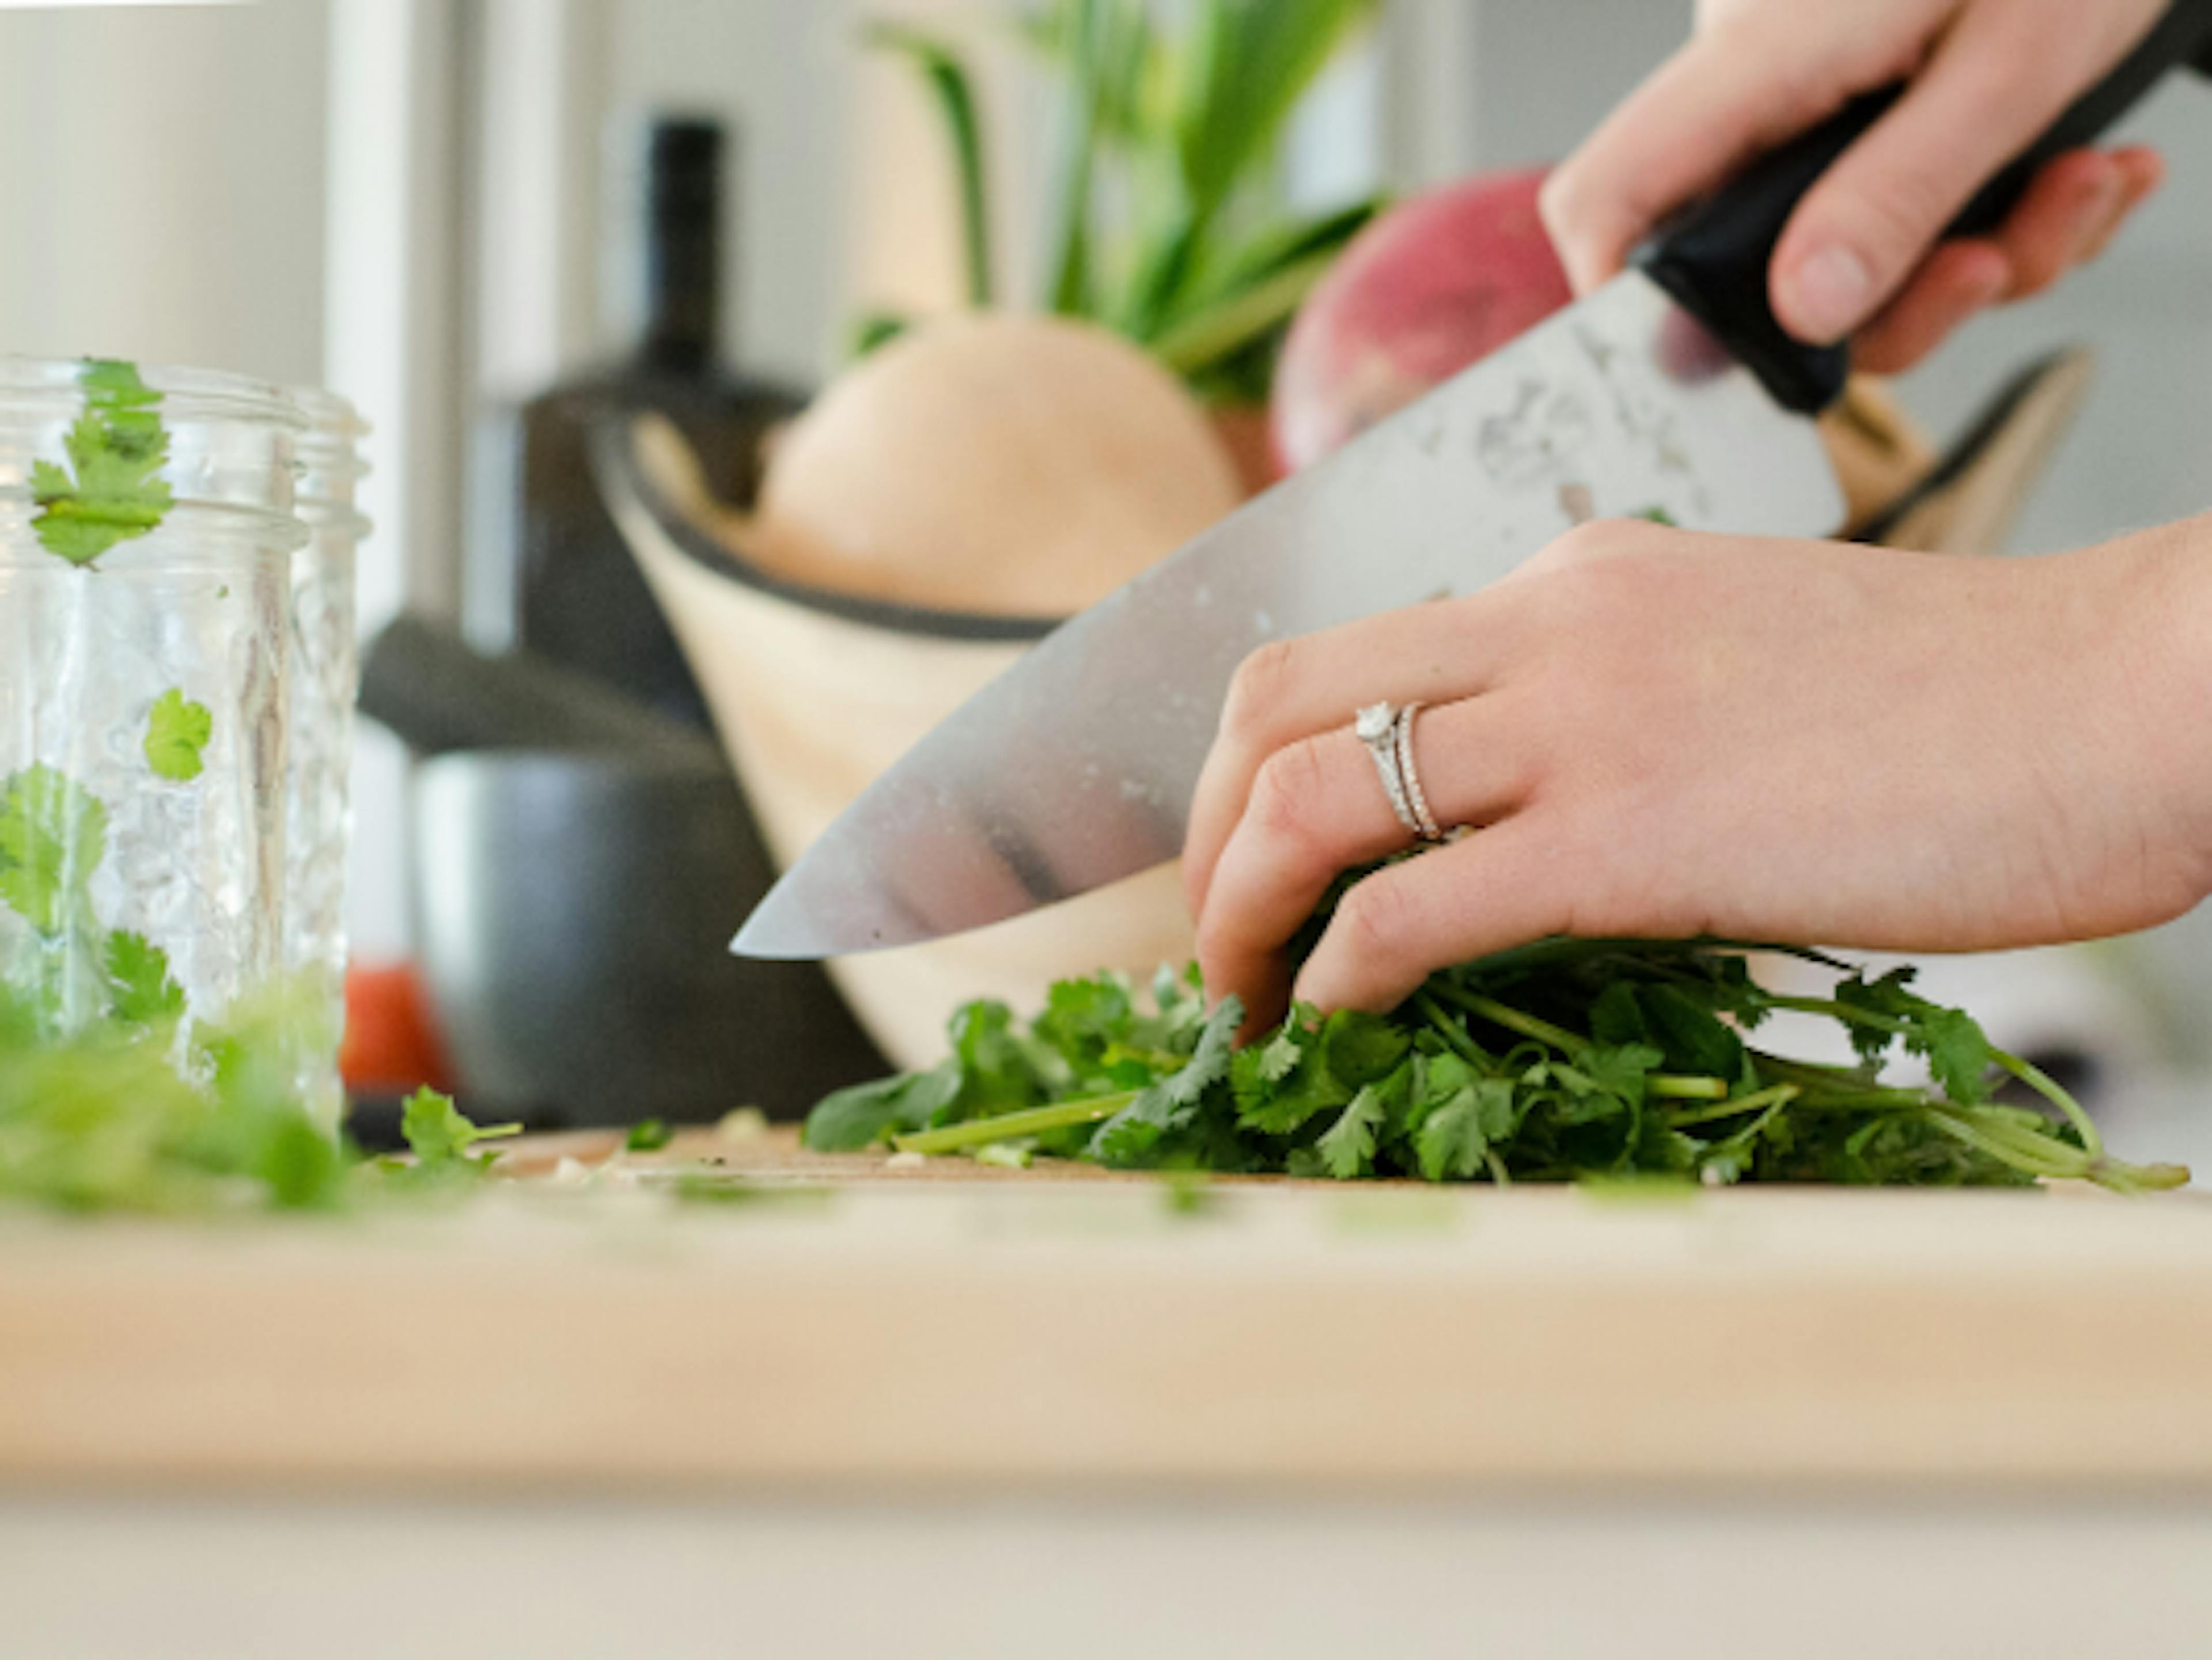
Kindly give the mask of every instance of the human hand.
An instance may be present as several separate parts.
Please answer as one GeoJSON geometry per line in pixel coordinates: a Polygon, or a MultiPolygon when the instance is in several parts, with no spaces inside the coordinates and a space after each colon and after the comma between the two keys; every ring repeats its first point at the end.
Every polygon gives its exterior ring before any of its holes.
{"type": "Polygon", "coordinates": [[[1852,336],[1856,366],[1880,374],[1907,368],[1978,310],[2042,291],[2069,269],[2099,255],[2123,221],[2163,179],[2157,152],[2138,146],[2069,152],[2046,165],[1996,233],[1937,245],[1942,232],[1981,187],[2143,38],[2166,7],[2158,0],[1702,0],[1693,39],[1650,76],[1546,183],[1541,210],[1578,292],[1617,272],[1632,248],[1665,216],[1717,186],[1749,161],[1833,113],[1853,96],[1902,80],[1909,89],[1800,204],[1776,248],[1769,283],[1776,316],[1793,335],[1818,344],[1852,336]]]}
{"type": "Polygon", "coordinates": [[[1434,970],[1552,933],[1668,939],[1705,934],[1897,951],[1992,949],[2109,934],[2172,918],[2212,891],[2212,734],[2199,718],[2212,652],[2212,516],[2073,555],[2013,561],[1687,532],[1637,521],[1597,521],[1573,532],[1518,574],[1474,595],[1389,614],[1262,650],[1240,671],[1194,801],[1184,869],[1208,988],[1244,999],[1254,1031],[1280,1015],[1291,988],[1285,947],[1339,875],[1408,846],[1351,719],[1362,704],[1424,701],[1414,730],[1417,769],[1437,819],[1474,833],[1370,875],[1349,891],[1297,978],[1297,996],[1323,1007],[1391,1008],[1434,970]]]}

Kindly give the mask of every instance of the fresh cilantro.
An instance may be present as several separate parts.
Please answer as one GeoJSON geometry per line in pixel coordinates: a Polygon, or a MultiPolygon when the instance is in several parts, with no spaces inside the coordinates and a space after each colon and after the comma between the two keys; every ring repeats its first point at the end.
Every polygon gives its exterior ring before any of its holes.
{"type": "Polygon", "coordinates": [[[1372,1084],[1362,1087],[1316,1145],[1322,1166],[1329,1176],[1343,1181],[1370,1172],[1378,1134],[1389,1111],[1389,1098],[1383,1088],[1372,1084]]]}
{"type": "Polygon", "coordinates": [[[1208,1012],[1193,974],[1161,972],[1146,1012],[1118,976],[1060,984],[1025,1034],[998,1005],[975,1005],[955,1025],[956,1054],[938,1069],[839,1092],[817,1108],[805,1133],[815,1147],[860,1146],[892,1135],[902,1148],[937,1154],[1006,1146],[1124,1167],[1423,1179],[1701,1183],[1779,1181],[1999,1185],[2072,1177],[2135,1191],[2186,1180],[2174,1166],[2132,1167],[2108,1157],[2079,1104],[2034,1069],[1993,1048],[1970,1016],[1919,998],[1903,972],[1870,982],[1814,952],[1792,953],[1838,975],[1832,997],[1812,1000],[1770,993],[1750,973],[1755,948],[1719,941],[1649,942],[1556,939],[1442,972],[1390,1016],[1296,1008],[1279,1028],[1240,1051],[1231,1043],[1243,1015],[1231,1000],[1208,1012]],[[1856,1068],[1792,1061],[1751,1048],[1743,1035],[1784,1007],[1838,1021],[1863,1057],[1856,1068]],[[1878,1063],[1898,1046],[1926,1061],[1937,1087],[1925,1090],[1882,1082],[1878,1063]],[[2041,1093],[2052,1114],[1994,1104],[1990,1079],[2002,1072],[2041,1093]]]}
{"type": "Polygon", "coordinates": [[[1224,1000],[1205,1022],[1188,1062],[1180,1070],[1140,1092],[1134,1100],[1098,1129],[1090,1145],[1090,1155],[1111,1166],[1146,1164],[1164,1138],[1190,1126],[1207,1091],[1228,1078],[1235,1035],[1243,1020],[1242,1006],[1234,998],[1224,1000]]]}
{"type": "Polygon", "coordinates": [[[168,435],[158,412],[161,394],[146,386],[131,364],[111,360],[89,360],[79,373],[86,408],[63,440],[68,466],[38,459],[32,466],[31,488],[39,510],[33,520],[34,532],[46,550],[76,566],[88,566],[120,541],[145,534],[160,524],[172,505],[171,488],[159,476],[168,455],[168,435]]]}
{"type": "Polygon", "coordinates": [[[118,930],[106,935],[105,969],[112,1018],[128,1025],[146,1025],[183,1015],[185,1006],[185,991],[173,976],[167,953],[137,933],[118,930]]]}
{"type": "Polygon", "coordinates": [[[198,778],[204,769],[203,751],[213,735],[213,717],[204,704],[186,699],[179,690],[172,688],[157,699],[151,708],[143,748],[149,765],[157,776],[170,781],[185,782],[198,778]]]}
{"type": "Polygon", "coordinates": [[[930,1071],[847,1087],[826,1098],[810,1115],[804,1131],[805,1144],[812,1151],[827,1152],[859,1151],[902,1132],[919,1131],[931,1124],[961,1096],[963,1076],[957,1061],[949,1061],[930,1071]]]}
{"type": "Polygon", "coordinates": [[[624,1151],[633,1152],[655,1152],[665,1148],[674,1140],[674,1132],[665,1121],[658,1118],[650,1118],[640,1122],[631,1127],[624,1139],[624,1151]]]}
{"type": "Polygon", "coordinates": [[[106,854],[106,810],[100,801],[64,774],[40,763],[15,773],[0,792],[0,899],[40,933],[52,939],[89,916],[89,883],[106,854]]]}
{"type": "Polygon", "coordinates": [[[432,1176],[456,1173],[475,1174],[489,1168],[492,1155],[471,1153],[470,1149],[481,1141],[520,1134],[520,1123],[479,1128],[465,1116],[448,1096],[426,1087],[418,1090],[403,1106],[401,1133],[415,1158],[415,1169],[432,1176]]]}

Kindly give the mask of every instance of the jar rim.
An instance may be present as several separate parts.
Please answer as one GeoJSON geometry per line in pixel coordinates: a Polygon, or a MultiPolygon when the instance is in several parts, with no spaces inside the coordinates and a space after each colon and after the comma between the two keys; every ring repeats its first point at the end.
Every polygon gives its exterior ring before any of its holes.
{"type": "MultiPolygon", "coordinates": [[[[223,372],[166,365],[132,364],[143,384],[161,395],[164,420],[259,423],[301,433],[310,430],[310,415],[300,402],[274,383],[223,372]]],[[[82,375],[88,364],[106,360],[43,358],[0,354],[0,417],[20,410],[42,414],[74,405],[84,397],[82,375]]]]}
{"type": "Polygon", "coordinates": [[[295,445],[304,484],[311,482],[316,488],[298,496],[301,503],[322,502],[336,507],[350,504],[349,487],[367,477],[372,469],[359,450],[360,442],[372,430],[371,424],[349,399],[327,389],[301,386],[284,388],[285,393],[303,414],[308,424],[295,445]]]}

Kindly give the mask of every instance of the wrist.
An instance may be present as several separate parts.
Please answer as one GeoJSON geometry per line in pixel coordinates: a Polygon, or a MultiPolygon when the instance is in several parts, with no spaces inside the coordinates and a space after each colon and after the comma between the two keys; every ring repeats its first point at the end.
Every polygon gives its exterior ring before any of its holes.
{"type": "Polygon", "coordinates": [[[2194,900],[2212,895],[2212,514],[2123,538],[2077,556],[2099,567],[2096,583],[2110,596],[2088,619],[2087,650],[2104,663],[2122,726],[2112,736],[2134,759],[2146,835],[2156,835],[2191,875],[2194,900]]]}

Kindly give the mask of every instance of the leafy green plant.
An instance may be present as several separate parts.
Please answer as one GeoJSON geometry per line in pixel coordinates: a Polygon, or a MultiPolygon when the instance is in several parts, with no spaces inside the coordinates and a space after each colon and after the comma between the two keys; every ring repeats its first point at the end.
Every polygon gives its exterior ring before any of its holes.
{"type": "Polygon", "coordinates": [[[1231,999],[1208,1012],[1194,972],[1157,976],[1149,1011],[1115,975],[1055,985],[1044,1012],[1022,1032],[997,1004],[970,1005],[954,1031],[992,1031],[991,1049],[961,1043],[940,1068],[840,1092],[817,1107],[805,1136],[817,1151],[850,1150],[881,1142],[924,1154],[1012,1148],[1123,1167],[1493,1182],[1664,1178],[1717,1186],[1747,1180],[1926,1185],[2019,1185],[2064,1177],[2130,1192],[2181,1185],[2186,1170],[2115,1160],[2078,1102],[2028,1063],[1993,1047],[1971,1016],[1919,997],[1905,969],[1870,980],[1814,952],[1793,952],[1840,976],[1830,996],[1813,999],[1768,991],[1751,976],[1749,947],[1724,941],[1648,942],[1553,939],[1441,973],[1390,1016],[1299,1008],[1263,1041],[1232,1049],[1243,1012],[1231,999]],[[1767,1052],[1748,1040],[1770,1014],[1784,1010],[1832,1019],[1850,1037],[1857,1066],[1819,1065],[1767,1052]],[[1881,1066],[1899,1049],[1927,1063],[1930,1086],[1885,1081],[1881,1066]],[[1999,1102],[1996,1085],[2008,1079],[2032,1092],[2039,1109],[1999,1102]]]}
{"type": "Polygon", "coordinates": [[[44,460],[33,463],[30,488],[38,508],[33,530],[46,549],[74,564],[87,567],[121,540],[144,535],[160,523],[173,503],[169,485],[158,476],[168,456],[168,435],[157,411],[162,395],[145,386],[134,365],[116,360],[87,360],[79,374],[87,407],[64,440],[68,466],[44,460]]]}
{"type": "Polygon", "coordinates": [[[156,775],[168,781],[188,782],[198,777],[204,769],[203,751],[213,735],[213,717],[205,705],[185,698],[180,690],[172,688],[155,701],[149,713],[149,727],[143,747],[148,763],[156,775]]]}
{"type": "MultiPolygon", "coordinates": [[[[1205,395],[1228,401],[1264,398],[1283,328],[1338,254],[1382,204],[1370,199],[1308,217],[1284,214],[1272,192],[1279,143],[1293,113],[1326,66],[1379,9],[1379,0],[1196,0],[1173,28],[1158,20],[1148,0],[1053,0],[1021,15],[1021,30],[1060,87],[1064,126],[1045,305],[1057,313],[1098,321],[1145,346],[1205,395]]],[[[924,78],[944,119],[960,182],[969,298],[980,307],[994,301],[987,147],[968,65],[949,42],[908,27],[877,25],[870,43],[902,56],[924,78]]],[[[868,349],[898,333],[902,319],[875,315],[862,323],[858,344],[868,349]]]]}

